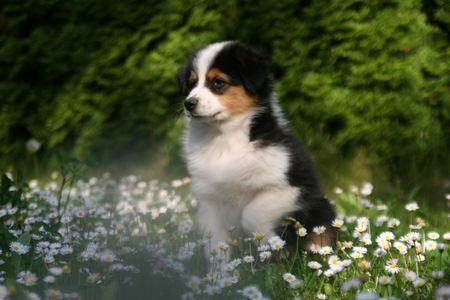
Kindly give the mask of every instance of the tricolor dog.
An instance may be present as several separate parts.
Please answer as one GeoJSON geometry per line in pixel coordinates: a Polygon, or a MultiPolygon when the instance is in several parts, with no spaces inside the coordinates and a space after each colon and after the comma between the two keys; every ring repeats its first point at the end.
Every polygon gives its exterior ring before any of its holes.
{"type": "Polygon", "coordinates": [[[295,247],[296,233],[294,226],[286,226],[286,218],[298,220],[308,231],[304,245],[332,245],[334,235],[330,224],[335,216],[332,207],[321,191],[313,171],[311,160],[291,133],[288,122],[283,116],[272,87],[272,77],[269,60],[261,52],[246,44],[234,41],[227,41],[208,45],[194,52],[186,65],[177,72],[177,79],[181,90],[186,97],[184,101],[186,125],[184,140],[184,147],[188,170],[192,179],[192,191],[198,202],[198,219],[202,233],[209,238],[211,243],[207,253],[218,246],[218,242],[230,240],[229,231],[230,226],[237,228],[242,234],[250,235],[255,232],[264,232],[266,240],[273,236],[278,235],[295,247]],[[323,226],[327,229],[320,237],[311,231],[316,226],[323,226]]]}

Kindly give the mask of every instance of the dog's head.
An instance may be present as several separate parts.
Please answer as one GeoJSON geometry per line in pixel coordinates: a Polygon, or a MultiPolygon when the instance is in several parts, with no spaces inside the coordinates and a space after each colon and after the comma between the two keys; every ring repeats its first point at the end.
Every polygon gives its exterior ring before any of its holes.
{"type": "Polygon", "coordinates": [[[178,70],[177,77],[180,91],[185,97],[184,103],[186,116],[203,121],[226,121],[235,116],[254,109],[268,101],[272,90],[271,85],[270,61],[260,51],[241,42],[228,41],[209,45],[194,52],[187,65],[178,70]]]}

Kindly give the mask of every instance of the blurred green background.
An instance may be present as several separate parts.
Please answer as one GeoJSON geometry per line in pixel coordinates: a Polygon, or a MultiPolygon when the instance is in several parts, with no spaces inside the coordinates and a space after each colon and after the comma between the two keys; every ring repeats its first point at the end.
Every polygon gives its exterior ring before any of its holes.
{"type": "Polygon", "coordinates": [[[182,103],[174,79],[176,70],[184,63],[192,50],[214,41],[236,39],[256,45],[272,56],[278,96],[295,131],[313,157],[320,176],[327,187],[370,179],[381,190],[418,187],[424,192],[441,196],[449,189],[450,103],[450,2],[446,0],[335,0],[323,1],[301,0],[250,1],[238,0],[208,1],[149,1],[59,0],[35,1],[3,0],[0,6],[0,170],[24,169],[29,177],[42,177],[58,167],[57,154],[75,156],[89,163],[95,172],[111,171],[116,174],[136,173],[145,176],[162,178],[183,176],[185,172],[180,151],[180,138],[183,126],[181,114],[182,103]]]}

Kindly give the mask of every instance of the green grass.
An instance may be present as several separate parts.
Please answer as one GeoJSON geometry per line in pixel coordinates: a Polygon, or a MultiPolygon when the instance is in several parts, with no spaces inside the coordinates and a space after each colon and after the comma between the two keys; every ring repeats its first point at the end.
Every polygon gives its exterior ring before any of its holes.
{"type": "MultiPolygon", "coordinates": [[[[329,299],[351,299],[364,291],[373,291],[381,297],[395,296],[399,299],[430,299],[436,289],[449,284],[449,265],[448,234],[444,236],[449,227],[448,210],[435,211],[425,199],[416,199],[414,190],[404,199],[391,198],[379,199],[366,188],[356,187],[331,196],[345,228],[339,231],[337,247],[331,255],[299,251],[288,255],[287,250],[269,250],[272,256],[262,263],[257,247],[263,245],[262,241],[234,235],[228,243],[228,249],[219,251],[211,267],[216,271],[209,273],[203,252],[203,241],[196,231],[196,202],[189,194],[189,180],[176,180],[171,182],[145,181],[133,175],[116,180],[106,176],[81,181],[75,178],[77,169],[73,166],[63,170],[51,180],[39,183],[35,181],[27,182],[17,176],[13,181],[6,176],[2,176],[0,200],[0,294],[7,291],[12,299],[23,299],[34,293],[42,298],[123,299],[199,299],[209,298],[222,299],[250,298],[252,290],[253,300],[265,297],[273,299],[316,299],[323,296],[329,299]],[[393,243],[412,231],[421,234],[414,247],[408,247],[407,254],[400,254],[393,243]],[[384,256],[374,256],[378,244],[376,239],[385,232],[392,232],[395,236],[384,256]],[[370,245],[352,235],[358,222],[364,224],[364,216],[370,222],[361,228],[361,233],[370,233],[370,245]],[[423,287],[416,287],[404,277],[408,270],[425,280],[423,287]],[[425,248],[431,231],[438,233],[437,243],[442,250],[425,248]],[[398,259],[399,274],[390,274],[385,268],[388,260],[398,259]],[[299,288],[292,288],[282,276],[289,272],[298,279],[299,288]],[[360,258],[352,257],[355,247],[365,247],[368,252],[360,258]],[[420,209],[407,212],[405,203],[417,200],[420,209]],[[312,270],[307,264],[317,260],[322,266],[321,271],[312,270]],[[389,276],[393,283],[383,287],[379,281],[381,276],[389,276]],[[330,259],[335,261],[334,266],[345,264],[338,272],[327,264],[330,259]],[[221,261],[227,251],[232,253],[230,262],[221,261]],[[19,272],[30,271],[26,280],[20,280],[19,272]],[[244,257],[251,255],[256,260],[251,263],[243,262],[244,257]],[[441,279],[432,276],[436,270],[445,272],[441,279]],[[351,241],[354,246],[343,250],[342,245],[351,241]],[[20,242],[18,249],[10,249],[13,242],[20,242]],[[376,224],[382,215],[386,216],[383,224],[376,224]],[[389,222],[395,223],[398,219],[399,226],[389,227],[389,222]],[[370,268],[364,269],[361,263],[370,264],[370,268]],[[422,254],[425,261],[417,261],[422,254]],[[353,288],[345,288],[351,282],[353,288]],[[410,224],[418,226],[411,230],[410,224]]],[[[305,242],[304,237],[298,237],[299,245],[305,242]]]]}

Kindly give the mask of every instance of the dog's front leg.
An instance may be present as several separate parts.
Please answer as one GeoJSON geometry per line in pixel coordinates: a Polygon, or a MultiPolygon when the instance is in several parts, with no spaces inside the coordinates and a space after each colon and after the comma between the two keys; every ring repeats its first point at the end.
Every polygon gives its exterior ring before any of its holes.
{"type": "Polygon", "coordinates": [[[229,232],[227,226],[223,220],[224,215],[220,213],[220,207],[216,203],[207,201],[199,202],[198,218],[201,232],[206,241],[205,252],[207,259],[210,260],[213,249],[217,254],[215,255],[220,255],[225,258],[229,258],[229,250],[219,249],[219,242],[227,242],[229,239],[229,232]]]}
{"type": "Polygon", "coordinates": [[[276,235],[275,230],[280,220],[291,212],[298,208],[297,201],[299,194],[299,189],[294,187],[287,186],[282,188],[272,188],[261,192],[249,203],[243,208],[241,220],[243,229],[249,234],[256,232],[260,232],[265,234],[263,242],[267,242],[269,238],[276,235]]]}

